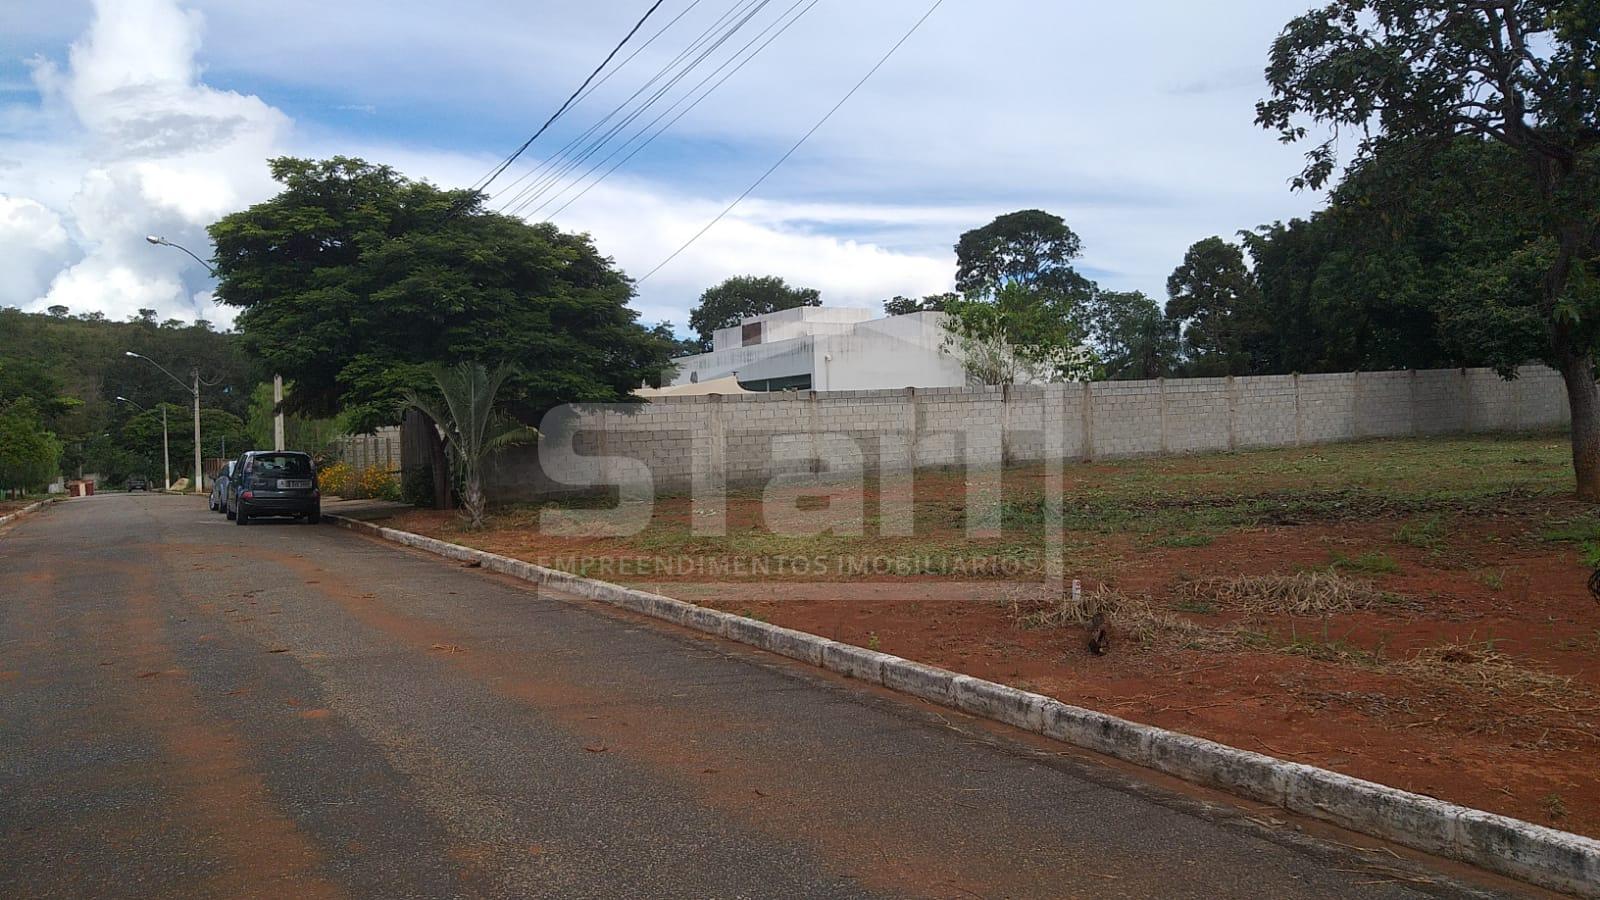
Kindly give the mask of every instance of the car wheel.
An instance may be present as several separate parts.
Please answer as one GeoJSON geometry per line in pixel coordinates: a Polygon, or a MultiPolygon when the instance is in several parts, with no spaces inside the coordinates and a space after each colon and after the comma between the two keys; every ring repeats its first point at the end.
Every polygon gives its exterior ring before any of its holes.
{"type": "Polygon", "coordinates": [[[236,525],[243,526],[248,524],[249,519],[242,506],[235,512],[234,518],[236,525]]]}
{"type": "Polygon", "coordinates": [[[230,508],[228,508],[225,503],[224,506],[223,511],[227,519],[232,520],[236,519],[235,512],[230,508]]]}

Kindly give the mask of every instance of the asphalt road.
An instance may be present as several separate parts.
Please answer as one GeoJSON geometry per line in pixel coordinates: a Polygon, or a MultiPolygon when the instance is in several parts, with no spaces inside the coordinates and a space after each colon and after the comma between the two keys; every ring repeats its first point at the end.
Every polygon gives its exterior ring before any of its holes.
{"type": "Polygon", "coordinates": [[[283,523],[238,528],[191,497],[106,495],[57,505],[0,531],[0,896],[488,896],[1405,897],[1506,889],[1507,883],[1426,859],[1346,846],[1359,840],[1160,783],[1142,774],[752,651],[582,603],[336,529],[283,523]]]}

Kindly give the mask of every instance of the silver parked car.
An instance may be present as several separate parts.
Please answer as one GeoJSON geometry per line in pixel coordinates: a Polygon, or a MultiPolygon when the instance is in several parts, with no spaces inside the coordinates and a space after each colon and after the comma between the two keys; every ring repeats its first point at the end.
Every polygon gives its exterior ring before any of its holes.
{"type": "Polygon", "coordinates": [[[232,476],[237,461],[230,460],[226,462],[222,469],[213,480],[213,484],[208,501],[208,505],[211,511],[221,513],[226,512],[227,506],[228,483],[232,476]]]}

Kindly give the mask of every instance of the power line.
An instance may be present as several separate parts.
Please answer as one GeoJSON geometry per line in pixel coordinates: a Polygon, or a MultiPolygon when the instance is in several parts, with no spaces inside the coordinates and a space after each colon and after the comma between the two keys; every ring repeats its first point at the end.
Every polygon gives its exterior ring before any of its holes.
{"type": "Polygon", "coordinates": [[[684,96],[650,122],[645,127],[572,184],[564,187],[528,215],[535,216],[588,176],[615,157],[669,114],[719,73],[726,68],[781,23],[781,27],[719,79],[690,103],[593,181],[545,217],[545,220],[553,219],[646,148],[657,138],[701,103],[784,33],[821,0],[795,0],[797,1],[776,20],[716,69],[698,83],[684,96]],[[803,4],[807,4],[791,18],[787,17],[803,4]]]}
{"type": "MultiPolygon", "coordinates": [[[[615,137],[666,96],[677,84],[714,54],[735,34],[743,28],[769,4],[771,0],[740,1],[734,12],[736,20],[709,44],[704,44],[710,33],[721,27],[721,19],[659,73],[581,137],[580,142],[624,107],[653,83],[672,70],[683,58],[699,49],[699,54],[655,91],[639,106],[572,157],[553,160],[555,166],[534,183],[526,187],[500,209],[516,215],[560,183],[562,178],[585,162],[611,142],[615,137]]],[[[659,120],[659,116],[642,129],[641,133],[659,120]]],[[[636,134],[623,143],[630,143],[637,138],[636,134]]],[[[564,156],[566,148],[557,157],[564,156]]]]}
{"type": "Polygon", "coordinates": [[[583,82],[532,136],[477,184],[471,190],[469,196],[474,196],[483,191],[521,155],[540,136],[563,114],[579,95],[611,61],[641,28],[654,12],[666,1],[656,0],[623,38],[583,82]]]}
{"type": "Polygon", "coordinates": [[[945,0],[934,0],[931,6],[835,105],[826,113],[784,154],[731,203],[686,242],[639,279],[636,283],[643,283],[678,256],[719,222],[758,187],[805,143],[824,124],[872,77],[942,4],[945,0]]]}
{"type": "MultiPolygon", "coordinates": [[[[571,149],[587,139],[596,131],[698,47],[701,43],[747,0],[736,0],[733,7],[721,15],[670,62],[649,79],[631,95],[578,136],[571,139],[556,152],[532,167],[510,183],[499,193],[502,197],[518,185],[554,165],[566,156],[571,149]]],[[[699,4],[702,0],[695,1],[630,55],[626,60],[608,73],[579,98],[579,104],[699,4]]],[[[501,207],[502,211],[527,193],[525,189],[501,207]]]]}

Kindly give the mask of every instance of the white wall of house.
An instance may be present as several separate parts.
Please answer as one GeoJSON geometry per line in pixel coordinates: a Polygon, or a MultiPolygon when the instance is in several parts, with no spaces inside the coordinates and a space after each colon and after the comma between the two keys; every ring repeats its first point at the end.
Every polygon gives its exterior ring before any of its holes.
{"type": "Polygon", "coordinates": [[[824,391],[878,390],[908,387],[961,387],[967,384],[966,375],[958,357],[944,351],[943,313],[917,313],[862,322],[849,332],[817,338],[814,346],[813,389],[824,391]]]}
{"type": "Polygon", "coordinates": [[[943,350],[944,334],[942,313],[921,313],[885,318],[868,309],[815,307],[787,310],[746,320],[740,325],[714,333],[714,352],[677,359],[673,386],[737,374],[741,383],[808,376],[813,390],[824,391],[894,389],[908,387],[964,387],[966,375],[958,359],[943,350]],[[760,343],[743,346],[744,326],[759,322],[762,326],[760,343]]]}

